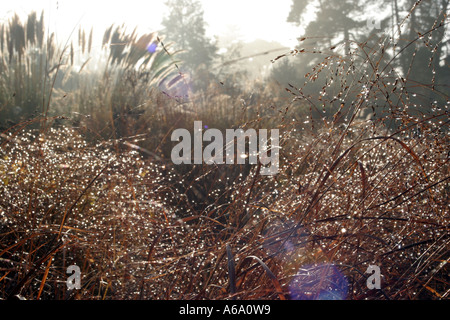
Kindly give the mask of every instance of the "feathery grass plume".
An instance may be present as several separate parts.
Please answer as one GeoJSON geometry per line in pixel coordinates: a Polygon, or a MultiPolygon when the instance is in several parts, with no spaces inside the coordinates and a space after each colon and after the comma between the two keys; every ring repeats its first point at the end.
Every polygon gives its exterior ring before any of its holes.
{"type": "Polygon", "coordinates": [[[26,45],[25,38],[25,30],[17,14],[15,14],[11,20],[10,23],[9,29],[11,42],[13,43],[12,47],[18,55],[19,61],[21,61],[25,50],[26,45]]]}
{"type": "Polygon", "coordinates": [[[33,12],[29,14],[28,19],[26,25],[26,29],[27,39],[28,43],[32,46],[35,44],[36,40],[36,35],[37,17],[36,12],[33,12]]]}
{"type": "Polygon", "coordinates": [[[71,41],[70,50],[70,65],[73,66],[74,62],[74,51],[73,44],[71,41]]]}
{"type": "Polygon", "coordinates": [[[78,44],[79,48],[82,48],[82,30],[81,25],[78,29],[78,44]]]}
{"type": "Polygon", "coordinates": [[[38,48],[43,48],[44,38],[45,31],[44,18],[44,11],[42,11],[41,14],[39,21],[36,21],[36,30],[35,28],[36,34],[36,38],[38,46],[38,48]]]}
{"type": "MultiPolygon", "coordinates": [[[[47,53],[46,51],[47,58],[49,61],[53,61],[54,56],[56,49],[55,38],[55,34],[52,32],[48,38],[47,41],[47,53]]],[[[50,67],[55,67],[53,66],[52,66],[50,67]]]]}
{"type": "Polygon", "coordinates": [[[117,26],[112,34],[110,42],[110,54],[111,64],[120,64],[122,61],[125,55],[123,54],[126,47],[130,42],[129,36],[124,32],[126,31],[122,31],[122,27],[118,26],[118,28],[117,26]]]}
{"type": "Polygon", "coordinates": [[[44,40],[45,33],[44,26],[44,16],[42,12],[39,22],[36,17],[36,14],[32,12],[25,23],[21,22],[16,14],[5,24],[1,24],[2,34],[7,44],[7,48],[3,47],[1,54],[5,60],[5,67],[0,77],[0,84],[2,89],[0,92],[0,99],[2,107],[0,110],[0,122],[3,127],[7,123],[16,124],[22,121],[26,121],[38,116],[38,110],[43,110],[41,108],[52,89],[48,74],[57,69],[61,69],[60,62],[57,61],[63,52],[57,46],[52,35],[44,40]]]}
{"type": "MultiPolygon", "coordinates": [[[[129,130],[125,124],[126,121],[137,121],[136,116],[146,111],[142,106],[147,105],[145,101],[154,90],[164,82],[172,79],[175,63],[174,56],[168,56],[164,51],[160,50],[155,46],[152,50],[148,50],[149,46],[155,41],[155,33],[137,35],[136,28],[131,35],[121,28],[113,25],[105,32],[102,44],[103,50],[100,54],[97,64],[104,69],[104,73],[92,73],[89,64],[93,57],[81,61],[82,65],[78,67],[78,77],[69,77],[69,70],[59,70],[60,75],[56,84],[64,89],[72,92],[73,101],[71,109],[92,115],[90,122],[97,132],[102,132],[106,136],[113,134],[119,129],[120,136],[124,130],[129,130]],[[130,117],[127,113],[132,109],[132,105],[140,105],[135,116],[130,117]],[[98,105],[103,106],[109,111],[99,110],[98,105]],[[107,120],[104,119],[105,113],[109,115],[107,120]],[[70,87],[63,86],[70,82],[70,87]],[[102,60],[104,56],[107,60],[102,60]]],[[[68,59],[74,63],[79,60],[75,54],[81,52],[70,49],[68,59]]],[[[83,47],[83,31],[80,27],[79,36],[79,46],[83,47]]]]}
{"type": "Polygon", "coordinates": [[[102,44],[102,48],[103,48],[110,42],[111,34],[112,30],[114,26],[114,24],[110,26],[105,32],[103,38],[102,44]]]}
{"type": "Polygon", "coordinates": [[[82,52],[84,55],[86,48],[86,34],[84,29],[82,32],[82,36],[81,43],[82,52]]]}
{"type": "Polygon", "coordinates": [[[13,40],[10,33],[8,31],[7,36],[7,44],[9,60],[9,63],[11,63],[13,58],[14,51],[14,45],[13,40]]]}
{"type": "Polygon", "coordinates": [[[88,45],[87,52],[90,53],[91,53],[92,46],[93,36],[93,27],[92,27],[90,32],[89,34],[88,45]]]}

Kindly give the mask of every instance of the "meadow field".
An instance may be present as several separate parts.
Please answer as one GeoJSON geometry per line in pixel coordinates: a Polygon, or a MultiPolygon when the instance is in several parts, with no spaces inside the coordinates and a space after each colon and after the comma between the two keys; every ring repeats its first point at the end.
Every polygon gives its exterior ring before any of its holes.
{"type": "MultiPolygon", "coordinates": [[[[115,24],[106,30],[75,29],[74,41],[59,43],[46,30],[44,13],[31,12],[25,20],[15,16],[0,25],[0,299],[55,300],[316,300],[399,300],[448,299],[450,295],[449,180],[450,176],[449,59],[433,60],[439,52],[443,58],[448,41],[442,34],[449,28],[446,10],[412,35],[373,33],[363,41],[344,41],[334,45],[309,46],[307,34],[295,49],[267,56],[275,68],[280,65],[277,79],[248,79],[233,68],[218,74],[214,68],[200,68],[193,78],[183,71],[183,62],[171,39],[155,33],[141,34],[115,24]],[[181,127],[193,132],[194,121],[201,121],[205,129],[279,129],[279,169],[276,175],[261,175],[262,164],[174,164],[170,155],[176,143],[170,139],[173,131],[181,127]],[[302,58],[315,63],[296,69],[301,80],[281,82],[293,67],[287,62],[302,58]],[[81,271],[81,288],[69,289],[67,267],[76,265],[81,271]],[[93,45],[93,32],[103,32],[102,45],[93,45]],[[371,271],[379,267],[380,282],[378,287],[371,271]]],[[[411,13],[401,22],[407,25],[411,13]]]]}

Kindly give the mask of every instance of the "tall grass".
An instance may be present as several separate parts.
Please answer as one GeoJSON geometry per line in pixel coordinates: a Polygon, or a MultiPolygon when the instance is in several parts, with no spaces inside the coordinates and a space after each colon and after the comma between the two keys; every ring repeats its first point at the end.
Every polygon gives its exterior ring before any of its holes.
{"type": "MultiPolygon", "coordinates": [[[[447,265],[449,253],[449,163],[448,96],[437,87],[425,86],[427,98],[413,97],[411,91],[415,85],[397,71],[393,59],[387,53],[394,44],[385,39],[376,44],[350,44],[349,56],[325,47],[320,53],[324,59],[306,75],[304,84],[290,84],[287,90],[293,98],[285,103],[272,97],[276,94],[256,86],[249,91],[228,92],[224,86],[213,81],[205,90],[180,96],[178,92],[189,92],[189,80],[182,79],[170,88],[157,81],[148,87],[148,69],[140,69],[137,57],[147,57],[141,44],[155,40],[151,35],[139,39],[113,28],[106,31],[104,44],[110,49],[105,69],[77,76],[71,81],[80,81],[76,90],[60,89],[71,101],[66,105],[79,113],[79,117],[50,127],[44,136],[38,129],[9,130],[2,133],[0,167],[0,298],[5,299],[20,295],[28,299],[446,299],[449,294],[447,265]],[[202,120],[209,128],[279,128],[281,133],[281,167],[278,176],[266,177],[259,175],[260,166],[174,166],[170,160],[170,133],[176,128],[192,128],[194,120],[202,120]],[[74,263],[82,269],[82,289],[68,292],[66,268],[74,263]],[[368,265],[379,265],[383,276],[381,290],[369,290],[366,285],[368,265]],[[321,90],[311,90],[321,80],[326,80],[321,90]]],[[[167,59],[168,68],[175,60],[165,49],[160,60],[167,59]]],[[[16,50],[13,56],[20,61],[29,55],[16,50]]],[[[300,56],[303,52],[299,49],[286,54],[300,56]]],[[[12,93],[11,84],[5,85],[5,92],[12,93]]],[[[169,75],[167,68],[160,74],[169,75]]]]}

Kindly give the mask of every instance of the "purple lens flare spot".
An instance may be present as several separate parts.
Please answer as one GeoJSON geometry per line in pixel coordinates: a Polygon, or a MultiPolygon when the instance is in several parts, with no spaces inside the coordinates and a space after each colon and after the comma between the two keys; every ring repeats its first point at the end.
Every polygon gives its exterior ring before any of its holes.
{"type": "Polygon", "coordinates": [[[152,43],[148,45],[147,50],[147,51],[151,53],[155,53],[157,48],[157,43],[152,43]]]}
{"type": "Polygon", "coordinates": [[[289,284],[289,289],[292,300],[344,300],[347,298],[348,290],[348,281],[346,278],[334,264],[319,264],[315,265],[302,266],[289,284]]]}

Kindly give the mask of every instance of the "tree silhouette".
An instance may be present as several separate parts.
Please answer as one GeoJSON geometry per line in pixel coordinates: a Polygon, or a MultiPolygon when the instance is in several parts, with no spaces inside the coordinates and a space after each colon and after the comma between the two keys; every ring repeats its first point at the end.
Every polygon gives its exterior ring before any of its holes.
{"type": "MultiPolygon", "coordinates": [[[[448,80],[449,66],[444,62],[448,60],[448,38],[446,34],[447,27],[446,23],[449,0],[422,1],[424,0],[292,0],[292,7],[286,21],[304,26],[305,34],[301,36],[301,45],[306,51],[321,50],[325,48],[335,48],[346,56],[351,55],[351,42],[364,43],[369,47],[377,47],[376,43],[386,40],[390,51],[383,51],[383,59],[405,79],[409,81],[407,86],[412,89],[410,93],[431,100],[435,100],[435,94],[430,94],[429,89],[447,92],[446,80],[448,80]],[[369,19],[375,17],[380,23],[379,28],[371,28],[369,19]],[[315,17],[311,19],[311,11],[315,11],[315,17]]],[[[310,60],[310,65],[314,64],[317,60],[310,60]]]]}
{"type": "Polygon", "coordinates": [[[356,18],[361,14],[363,8],[361,0],[293,0],[290,13],[286,21],[300,25],[304,25],[307,20],[305,18],[309,13],[308,9],[315,8],[316,12],[316,18],[308,23],[305,29],[305,34],[310,38],[314,38],[313,42],[320,45],[326,45],[330,47],[336,45],[343,44],[345,54],[348,54],[350,50],[350,41],[356,40],[358,30],[367,23],[360,21],[356,18]],[[335,43],[336,40],[340,42],[335,43]]]}
{"type": "Polygon", "coordinates": [[[395,0],[397,20],[399,15],[399,11],[402,7],[404,12],[408,14],[407,19],[397,22],[400,24],[398,37],[400,46],[408,46],[402,53],[400,57],[402,69],[405,75],[420,79],[425,77],[424,71],[429,77],[429,73],[434,69],[436,74],[439,74],[442,69],[441,62],[445,59],[444,52],[445,45],[444,41],[445,37],[445,27],[438,27],[444,25],[449,4],[449,0],[433,1],[424,1],[417,5],[415,0],[407,0],[401,1],[395,0]],[[434,28],[438,29],[428,35],[424,34],[434,28]],[[414,41],[411,45],[409,43],[414,41]]]}
{"type": "Polygon", "coordinates": [[[168,0],[166,4],[170,10],[169,15],[163,19],[162,24],[164,27],[167,38],[170,42],[174,42],[177,49],[185,51],[177,56],[183,61],[183,65],[192,71],[197,70],[200,66],[206,69],[211,66],[217,51],[217,47],[215,43],[206,36],[205,23],[203,16],[204,14],[200,2],[195,0],[168,0]]]}

